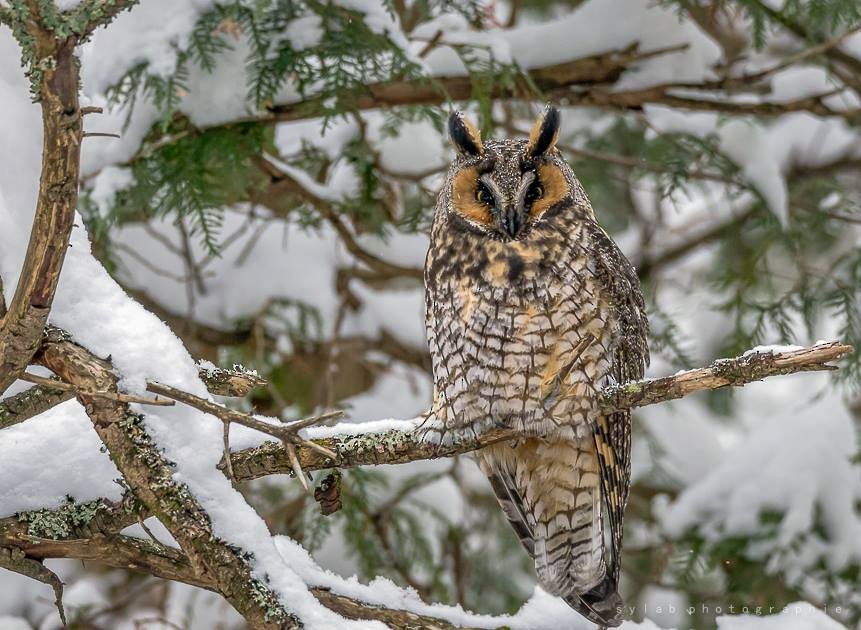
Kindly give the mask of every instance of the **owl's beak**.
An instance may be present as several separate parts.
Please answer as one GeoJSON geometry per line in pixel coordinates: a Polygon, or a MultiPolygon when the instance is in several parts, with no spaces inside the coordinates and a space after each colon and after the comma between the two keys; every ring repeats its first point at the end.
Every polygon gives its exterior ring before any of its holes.
{"type": "Polygon", "coordinates": [[[523,226],[525,222],[520,210],[515,205],[508,205],[499,213],[498,218],[499,229],[512,238],[516,237],[523,226]]]}

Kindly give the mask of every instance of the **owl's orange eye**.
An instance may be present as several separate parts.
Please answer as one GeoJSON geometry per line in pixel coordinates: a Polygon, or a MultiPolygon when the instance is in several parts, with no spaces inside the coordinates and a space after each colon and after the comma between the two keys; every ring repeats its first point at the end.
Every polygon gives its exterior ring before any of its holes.
{"type": "Polygon", "coordinates": [[[488,189],[483,185],[479,184],[476,190],[475,195],[475,200],[482,204],[489,205],[492,203],[493,199],[492,195],[488,189]]]}

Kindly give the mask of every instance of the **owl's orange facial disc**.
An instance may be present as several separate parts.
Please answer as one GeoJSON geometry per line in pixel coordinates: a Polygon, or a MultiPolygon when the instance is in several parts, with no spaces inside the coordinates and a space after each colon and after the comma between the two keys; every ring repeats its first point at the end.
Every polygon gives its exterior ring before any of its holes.
{"type": "Polygon", "coordinates": [[[537,219],[550,208],[564,199],[569,193],[568,184],[560,168],[551,162],[540,165],[537,169],[537,183],[540,193],[533,201],[529,209],[530,218],[537,219]]]}
{"type": "Polygon", "coordinates": [[[492,197],[479,181],[480,174],[475,167],[466,167],[459,171],[455,177],[452,186],[452,199],[454,209],[462,216],[472,222],[482,225],[489,226],[495,221],[492,213],[493,203],[492,197]]]}

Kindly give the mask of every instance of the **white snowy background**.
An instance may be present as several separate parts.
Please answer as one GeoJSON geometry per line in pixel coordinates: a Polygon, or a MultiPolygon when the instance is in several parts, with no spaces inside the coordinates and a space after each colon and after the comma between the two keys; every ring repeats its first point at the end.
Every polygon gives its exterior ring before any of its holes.
{"type": "MultiPolygon", "coordinates": [[[[636,420],[642,430],[633,466],[637,476],[659,467],[679,494],[674,501],[655,499],[661,525],[672,536],[695,526],[707,537],[752,536],[763,526],[758,516],[764,509],[784,513],[777,530],[756,552],[815,602],[821,585],[806,579],[807,571],[821,561],[836,570],[861,559],[861,469],[851,461],[859,444],[852,416],[826,376],[803,375],[769,380],[740,390],[733,419],[713,415],[699,401],[687,400],[637,411],[636,420]],[[792,546],[820,518],[828,536],[808,535],[792,546]]],[[[264,523],[214,467],[221,456],[221,424],[185,406],[144,409],[147,426],[210,514],[218,535],[254,553],[255,572],[269,575],[272,587],[311,628],[382,628],[379,623],[346,621],[323,607],[308,592],[304,584],[324,585],[366,601],[426,612],[477,627],[495,626],[500,621],[451,607],[427,605],[383,578],[366,586],[349,577],[353,568],[330,549],[315,560],[288,538],[271,538],[264,523]]],[[[593,0],[551,21],[474,34],[459,16],[447,15],[407,33],[371,0],[347,2],[414,55],[439,28],[451,44],[483,38],[497,56],[530,68],[640,43],[642,49],[688,43],[684,51],[640,63],[617,83],[617,89],[640,88],[669,80],[694,82],[712,77],[720,48],[701,29],[646,0],[593,0]]],[[[194,296],[194,320],[225,329],[238,319],[255,315],[272,298],[298,298],[316,307],[328,325],[336,316],[335,274],[352,259],[330,228],[308,230],[281,218],[262,216],[265,228],[252,249],[244,251],[255,224],[206,266],[208,293],[194,296]]],[[[128,297],[90,253],[88,235],[78,219],[50,319],[100,356],[111,356],[129,391],[142,391],[145,379],[156,379],[206,397],[192,358],[168,327],[128,297]]],[[[79,405],[74,400],[0,434],[0,516],[62,504],[69,495],[80,501],[121,497],[118,476],[79,405]]],[[[788,218],[785,174],[801,160],[816,164],[843,154],[861,158],[860,138],[844,123],[800,113],[781,117],[775,125],[649,106],[644,114],[654,129],[718,135],[720,146],[783,222],[788,218]]],[[[39,108],[30,102],[16,43],[6,29],[0,30],[0,274],[6,287],[14,287],[24,254],[36,196],[41,150],[39,108]]],[[[170,74],[176,62],[175,42],[182,42],[211,0],[146,0],[93,38],[81,51],[84,100],[103,106],[107,88],[141,60],[170,74]]],[[[127,286],[143,288],[171,312],[188,313],[192,308],[185,285],[158,273],[139,259],[182,273],[182,259],[141,225],[121,228],[116,240],[134,249],[140,257],[121,256],[120,275],[127,286]]],[[[194,72],[179,109],[199,126],[213,124],[246,114],[244,49],[241,39],[213,73],[194,72]]],[[[364,308],[348,315],[340,331],[373,337],[384,330],[412,348],[425,347],[420,289],[379,291],[357,284],[364,308]]],[[[141,101],[119,139],[89,139],[83,146],[83,168],[97,202],[107,205],[115,191],[128,184],[130,174],[118,166],[134,154],[158,113],[141,101]]],[[[707,349],[730,325],[705,306],[715,303],[712,291],[697,284],[693,271],[710,263],[708,249],[661,272],[675,279],[661,294],[686,333],[707,349]]],[[[426,374],[397,363],[372,389],[349,402],[351,423],[416,416],[428,403],[430,388],[426,374]]],[[[328,182],[314,191],[330,200],[349,196],[357,184],[348,164],[339,161],[344,144],[357,134],[356,122],[336,121],[322,136],[320,120],[279,125],[276,145],[281,156],[293,155],[302,142],[314,144],[336,163],[328,182]]],[[[376,144],[390,168],[419,173],[444,164],[451,153],[445,141],[430,124],[403,124],[396,138],[377,137],[376,144]]],[[[30,629],[29,618],[50,629],[58,624],[47,587],[3,571],[0,575],[0,630],[30,629]]],[[[702,187],[673,199],[664,247],[690,229],[732,215],[746,200],[721,198],[719,188],[702,187]]],[[[177,584],[169,589],[169,617],[182,627],[209,628],[237,617],[217,596],[177,584]]],[[[823,629],[844,627],[801,601],[776,615],[726,615],[717,619],[720,630],[823,629]]],[[[518,614],[503,622],[518,630],[591,627],[564,604],[537,589],[518,614]]],[[[107,605],[105,584],[70,561],[48,562],[67,583],[66,608],[107,605]]],[[[394,233],[388,239],[360,236],[361,245],[389,261],[416,268],[423,264],[426,237],[394,233]]],[[[789,99],[829,88],[823,70],[811,67],[777,73],[771,98],[789,99]]],[[[623,628],[687,628],[684,607],[673,594],[656,590],[648,621],[623,628]]],[[[420,60],[432,74],[449,75],[465,72],[453,49],[443,45],[420,60]]],[[[565,108],[563,134],[602,124],[602,115],[565,108]]],[[[126,111],[111,111],[86,121],[88,131],[116,132],[123,127],[126,111]]],[[[247,213],[227,211],[222,233],[231,234],[248,221],[247,213]]],[[[291,26],[293,42],[313,41],[315,24],[291,26]]],[[[169,219],[151,227],[178,244],[176,227],[169,219]]],[[[361,114],[373,137],[384,121],[380,112],[361,114]]],[[[236,431],[233,448],[249,446],[260,437],[236,431]]],[[[832,98],[835,108],[857,106],[856,99],[843,93],[832,98]]],[[[657,356],[649,373],[666,374],[672,367],[657,356]]],[[[764,55],[748,59],[749,72],[769,64],[764,55]]],[[[633,259],[634,239],[623,234],[618,241],[633,259]]],[[[280,103],[299,98],[289,85],[277,96],[280,103]]],[[[647,213],[655,195],[645,190],[638,201],[647,213]]],[[[842,45],[861,56],[861,35],[842,45]]],[[[375,422],[363,428],[376,430],[397,424],[375,422]]],[[[445,485],[425,491],[445,496],[445,485]]]]}

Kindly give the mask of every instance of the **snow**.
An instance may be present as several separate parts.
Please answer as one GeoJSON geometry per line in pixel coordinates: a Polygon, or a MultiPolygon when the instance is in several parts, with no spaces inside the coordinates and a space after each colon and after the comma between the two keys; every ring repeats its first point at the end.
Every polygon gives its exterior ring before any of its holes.
{"type": "MultiPolygon", "coordinates": [[[[292,567],[309,585],[327,588],[364,602],[399,609],[407,609],[419,614],[435,616],[456,624],[479,628],[497,628],[502,623],[514,630],[556,630],[561,627],[586,630],[595,627],[557,598],[547,594],[539,588],[516,615],[496,617],[469,613],[459,606],[430,605],[422,601],[415,592],[399,587],[390,580],[380,577],[364,585],[354,577],[346,579],[319,568],[307,552],[293,540],[279,535],[275,543],[285,559],[289,558],[292,567]]],[[[627,627],[639,627],[636,623],[627,627]]]]}
{"type": "MultiPolygon", "coordinates": [[[[666,82],[695,82],[714,77],[711,69],[720,59],[720,49],[714,41],[689,21],[680,22],[675,12],[644,0],[593,0],[583,3],[573,11],[556,19],[536,24],[529,24],[504,31],[472,32],[461,16],[445,15],[417,27],[413,32],[413,37],[431,39],[439,29],[444,32],[443,42],[450,45],[471,44],[489,47],[498,62],[516,61],[521,68],[529,69],[622,49],[637,44],[641,52],[686,46],[683,50],[640,61],[617,82],[616,89],[625,90],[639,89],[666,82]]],[[[427,55],[425,62],[434,75],[457,75],[465,73],[463,63],[450,47],[442,46],[427,55]]],[[[414,45],[414,50],[421,50],[423,43],[414,45]]]]}
{"type": "Polygon", "coordinates": [[[100,453],[101,441],[93,430],[89,419],[76,401],[67,401],[45,412],[38,417],[5,429],[0,444],[0,459],[3,463],[3,473],[0,477],[0,517],[21,511],[60,507],[69,495],[80,503],[104,497],[115,501],[122,496],[122,487],[113,482],[121,476],[106,453],[100,453]]]}
{"type": "MultiPolygon", "coordinates": [[[[771,526],[760,520],[764,513],[777,513],[779,517],[774,533],[750,548],[751,555],[766,561],[770,571],[783,570],[791,582],[797,582],[822,559],[830,569],[837,570],[854,561],[861,561],[861,517],[853,507],[861,497],[861,472],[852,462],[857,442],[857,434],[850,415],[838,399],[817,402],[815,413],[804,412],[810,404],[798,400],[800,379],[804,379],[805,391],[813,392],[824,383],[822,375],[806,374],[769,380],[767,391],[761,386],[747,388],[738,394],[747,404],[739,405],[738,426],[714,425],[713,438],[702,445],[702,452],[712,451],[705,463],[698,462],[682,480],[685,488],[660,518],[670,536],[678,536],[693,528],[711,542],[729,536],[753,537],[768,533],[771,526]],[[823,536],[811,531],[815,521],[825,529],[823,536]]],[[[673,424],[664,424],[652,419],[646,427],[666,444],[690,443],[690,436],[675,436],[673,424]]],[[[685,468],[684,462],[668,468],[685,468]]],[[[709,433],[704,431],[698,434],[706,439],[709,433]]]]}
{"type": "Polygon", "coordinates": [[[747,356],[760,353],[765,354],[765,353],[772,354],[791,352],[804,349],[804,346],[794,345],[768,344],[770,345],[758,345],[746,351],[742,356],[747,356]]]}
{"type": "Polygon", "coordinates": [[[764,617],[756,613],[717,617],[718,630],[843,630],[845,627],[827,615],[825,611],[805,602],[794,602],[786,605],[778,614],[764,617]]]}
{"type": "Polygon", "coordinates": [[[712,134],[717,136],[720,151],[737,165],[741,174],[762,196],[769,208],[784,226],[788,221],[787,186],[780,164],[772,153],[768,136],[765,129],[757,122],[736,117],[724,123],[717,114],[709,112],[694,113],[682,112],[662,106],[646,105],[644,109],[651,125],[658,132],[679,132],[692,134],[704,138],[712,134]]]}
{"type": "Polygon", "coordinates": [[[5,616],[0,616],[0,627],[4,630],[31,630],[31,627],[27,621],[20,617],[5,616]]]}
{"type": "Polygon", "coordinates": [[[324,33],[322,26],[322,18],[318,15],[314,14],[297,18],[289,23],[285,32],[285,36],[290,42],[292,48],[298,51],[313,47],[318,44],[324,33]]]}
{"type": "Polygon", "coordinates": [[[89,191],[90,196],[100,215],[104,218],[109,214],[117,194],[131,186],[134,182],[134,176],[129,168],[109,166],[102,169],[95,178],[89,191]]]}

